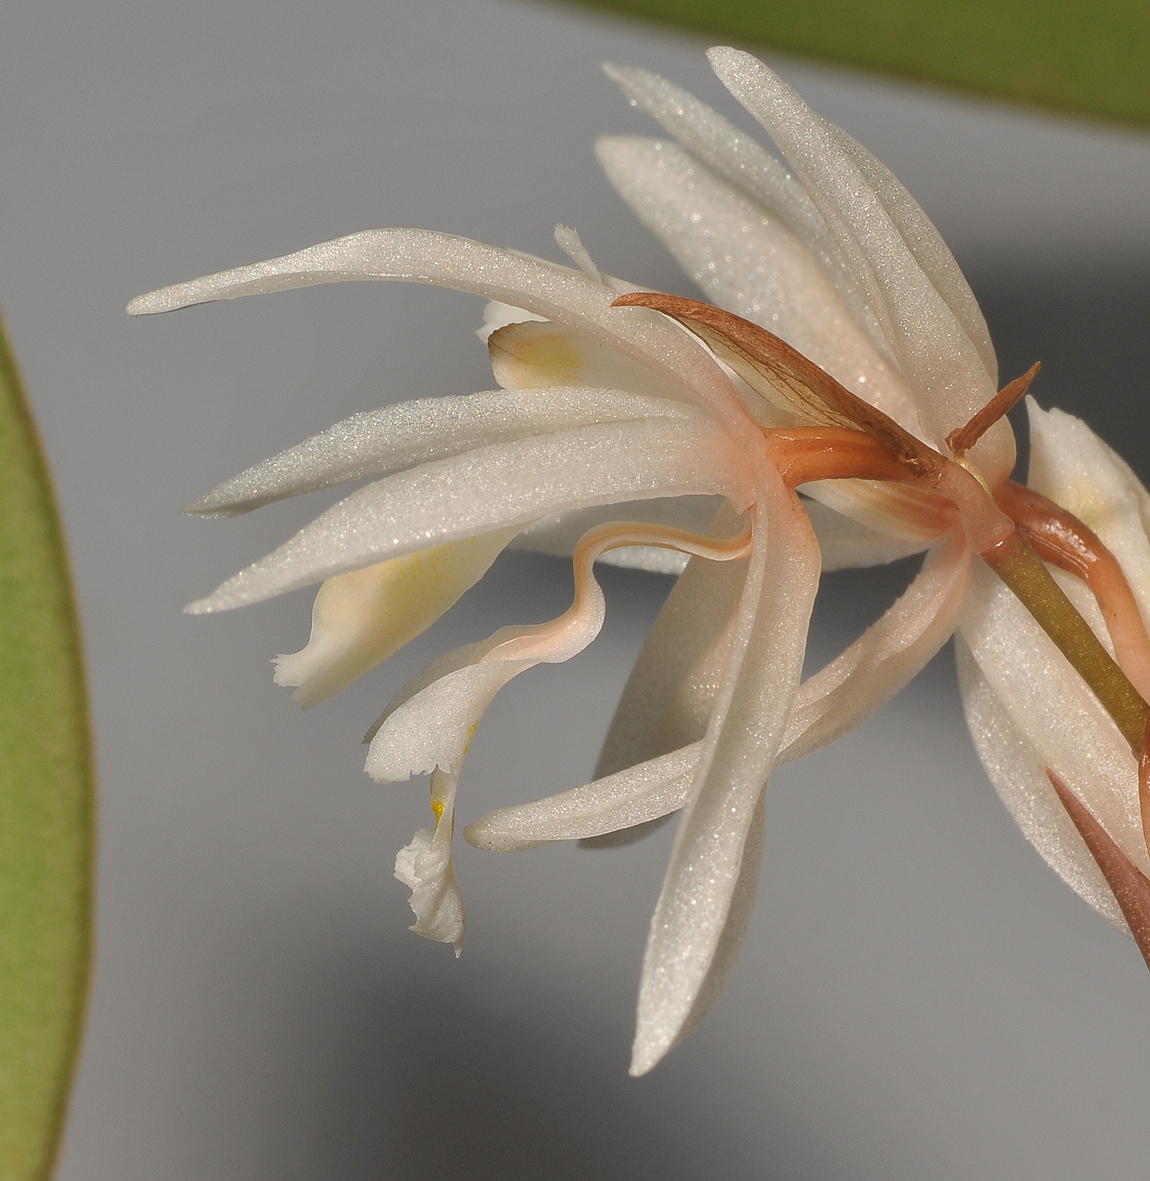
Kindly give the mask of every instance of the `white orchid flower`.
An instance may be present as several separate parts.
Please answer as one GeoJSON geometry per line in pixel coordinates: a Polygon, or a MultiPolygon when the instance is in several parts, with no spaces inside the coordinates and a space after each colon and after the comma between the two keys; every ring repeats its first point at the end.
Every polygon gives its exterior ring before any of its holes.
{"type": "MultiPolygon", "coordinates": [[[[820,119],[766,67],[744,53],[720,48],[709,55],[719,78],[773,136],[792,171],[688,94],[642,70],[607,70],[679,143],[608,138],[598,151],[612,181],[718,306],[644,292],[601,273],[571,230],[556,233],[578,270],[427,230],[376,230],[151,293],[128,305],[135,315],[330,281],[376,279],[437,283],[488,297],[487,341],[500,391],[412,402],[357,416],[221,485],[189,511],[224,516],[317,488],[370,479],[282,546],[188,610],[226,610],[320,581],[308,647],[278,661],[276,679],[308,706],[326,698],[413,638],[475,583],[507,544],[574,555],[575,603],[551,624],[510,629],[442,657],[400,691],[373,729],[366,770],[381,782],[431,772],[436,825],[399,853],[395,872],[412,890],[417,932],[460,946],[464,913],[449,854],[460,765],[484,710],[502,686],[537,663],[567,660],[597,635],[605,607],[592,568],[598,558],[682,572],[630,677],[591,785],[491,815],[466,829],[472,844],[505,850],[626,831],[684,809],[644,960],[632,1073],[646,1072],[701,1019],[731,973],[747,925],[762,851],[764,789],[773,767],[834,740],[894,695],[947,639],[964,609],[964,634],[995,695],[999,670],[983,653],[995,627],[972,614],[989,592],[968,589],[978,553],[1026,597],[1025,579],[1051,579],[1026,542],[1043,515],[1006,499],[1022,530],[994,504],[1014,464],[1014,439],[1001,414],[1024,392],[1034,371],[997,394],[994,353],[978,306],[939,234],[899,182],[845,133],[820,119]],[[928,559],[905,595],[836,661],[800,685],[807,626],[821,568],[878,563],[929,547],[928,559]]],[[[1103,693],[1112,712],[1144,705],[1110,661],[1103,693]]],[[[1110,659],[1078,616],[1067,627],[1081,650],[1110,659]]],[[[1065,609],[1032,601],[1049,631],[1065,609]]]]}

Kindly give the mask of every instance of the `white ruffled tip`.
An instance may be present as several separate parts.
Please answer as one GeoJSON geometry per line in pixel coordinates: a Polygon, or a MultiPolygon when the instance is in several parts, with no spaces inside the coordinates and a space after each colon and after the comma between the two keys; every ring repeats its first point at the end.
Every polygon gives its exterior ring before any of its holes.
{"type": "Polygon", "coordinates": [[[433,830],[422,829],[417,831],[411,843],[399,851],[395,859],[394,876],[412,891],[409,902],[417,921],[409,929],[426,938],[454,945],[456,957],[461,955],[465,923],[464,907],[454,871],[449,843],[436,844],[433,830]]]}

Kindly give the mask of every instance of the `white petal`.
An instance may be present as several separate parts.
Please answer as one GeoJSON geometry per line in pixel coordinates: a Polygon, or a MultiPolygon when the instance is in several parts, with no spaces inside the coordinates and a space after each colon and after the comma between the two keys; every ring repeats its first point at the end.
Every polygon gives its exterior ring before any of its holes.
{"type": "Polygon", "coordinates": [[[350,417],[315,436],[256,465],[224,483],[184,511],[205,516],[222,516],[246,512],[280,499],[347,482],[372,479],[482,447],[582,425],[690,416],[681,403],[598,388],[564,388],[547,390],[506,390],[415,400],[350,417]]]}
{"type": "Polygon", "coordinates": [[[924,544],[918,537],[912,540],[898,539],[871,529],[813,499],[803,503],[815,531],[822,555],[822,568],[824,573],[847,568],[860,568],[889,563],[919,552],[924,544]]]}
{"type": "Polygon", "coordinates": [[[707,404],[736,430],[743,417],[736,391],[718,366],[690,337],[660,314],[642,308],[612,309],[616,291],[578,272],[514,251],[502,250],[461,237],[413,229],[383,229],[350,235],[289,255],[167,287],[136,298],[127,306],[130,314],[152,314],[216,300],[340,281],[393,280],[429,283],[471,292],[580,329],[636,359],[679,387],[679,397],[707,404]]]}
{"type": "Polygon", "coordinates": [[[436,830],[419,830],[410,844],[399,851],[395,861],[394,876],[413,891],[409,903],[417,919],[410,930],[432,940],[453,943],[457,958],[461,953],[464,931],[464,909],[451,858],[451,845],[454,823],[454,804],[458,777],[438,773],[432,778],[432,804],[438,808],[436,830]]]}
{"type": "Polygon", "coordinates": [[[1138,802],[1136,762],[1128,745],[1097,699],[1017,599],[981,562],[973,570],[970,589],[960,617],[960,632],[994,694],[1001,700],[1013,726],[1033,749],[1044,766],[1054,770],[1143,873],[1150,873],[1150,861],[1144,840],[1138,802]]]}
{"type": "Polygon", "coordinates": [[[311,633],[307,646],[299,652],[276,657],[275,684],[298,687],[292,697],[306,710],[332,696],[393,655],[432,624],[485,574],[515,532],[506,529],[423,550],[328,579],[320,588],[313,607],[311,633]]]}
{"type": "MultiPolygon", "coordinates": [[[[696,780],[695,795],[680,824],[665,881],[653,919],[644,961],[631,1072],[639,1075],[651,1069],[701,1015],[701,1006],[715,999],[707,980],[720,952],[737,951],[723,937],[730,921],[740,928],[733,907],[738,894],[740,912],[750,904],[740,893],[741,867],[755,859],[753,826],[799,681],[810,614],[819,576],[819,555],[806,515],[772,470],[764,472],[756,514],[757,534],[732,643],[727,682],[720,686],[696,780]]],[[[721,971],[730,970],[724,953],[721,971]]]]}
{"type": "Polygon", "coordinates": [[[585,427],[479,449],[396,474],[361,489],[337,504],[274,552],[227,581],[213,595],[188,607],[194,613],[233,609],[381,560],[492,530],[519,527],[560,510],[653,496],[723,495],[744,505],[752,495],[742,478],[740,458],[710,417],[698,410],[693,422],[673,419],[585,427]]]}
{"type": "Polygon", "coordinates": [[[1150,495],[1128,465],[1081,420],[1058,409],[1043,411],[1033,399],[1028,397],[1031,450],[1028,485],[1074,514],[1094,531],[1117,559],[1131,587],[1144,622],[1150,622],[1150,495]]]}
{"type": "Polygon", "coordinates": [[[955,641],[959,681],[968,725],[978,754],[999,796],[1029,842],[1036,848],[1047,863],[1079,896],[1121,930],[1130,932],[1112,891],[1050,783],[1039,755],[1013,723],[1010,714],[980,669],[961,636],[955,641]]]}
{"type": "Polygon", "coordinates": [[[782,220],[739,192],[675,146],[637,137],[600,138],[595,148],[601,164],[617,190],[714,304],[769,329],[856,393],[918,435],[922,433],[912,393],[904,378],[859,326],[815,254],[782,220]]]}
{"type": "Polygon", "coordinates": [[[970,575],[972,558],[959,529],[929,557],[907,590],[883,616],[831,663],[803,682],[796,697],[778,758],[780,764],[792,761],[826,745],[857,726],[888,701],[921,670],[952,634],[970,575]]]}
{"type": "MultiPolygon", "coordinates": [[[[701,740],[711,715],[714,695],[728,661],[730,636],[747,571],[747,560],[719,563],[693,558],[669,595],[630,674],[608,732],[594,772],[596,780],[701,740]]],[[[710,532],[712,536],[730,535],[735,530],[735,515],[726,510],[716,519],[710,532]]]]}
{"type": "Polygon", "coordinates": [[[695,96],[657,75],[644,70],[607,64],[604,71],[636,105],[650,115],[694,157],[769,212],[781,218],[809,247],[826,270],[850,310],[851,318],[866,330],[876,348],[883,352],[889,350],[856,277],[847,265],[822,216],[801,183],[768,151],[695,96]]]}
{"type": "Polygon", "coordinates": [[[559,840],[585,839],[645,823],[675,811],[687,803],[702,744],[694,743],[575,789],[527,804],[499,809],[466,828],[465,837],[474,846],[491,851],[517,851],[559,840]]]}
{"type": "Polygon", "coordinates": [[[505,390],[554,389],[553,401],[559,409],[564,387],[579,386],[644,395],[654,402],[677,396],[678,389],[646,366],[586,334],[557,323],[528,322],[509,325],[494,332],[487,339],[495,379],[505,390]]]}
{"type": "Polygon", "coordinates": [[[577,230],[557,223],[554,233],[556,242],[580,270],[595,282],[604,283],[604,277],[583,243],[577,230]]]}
{"type": "MultiPolygon", "coordinates": [[[[921,210],[901,185],[840,131],[814,114],[773,72],[748,54],[727,47],[709,51],[710,63],[729,90],[771,134],[820,210],[850,267],[870,294],[871,306],[900,366],[918,396],[924,425],[937,442],[961,425],[995,395],[995,378],[981,318],[953,259],[921,210]]],[[[1009,473],[1014,461],[1013,437],[1004,422],[989,431],[970,453],[992,484],[1009,473]]]]}

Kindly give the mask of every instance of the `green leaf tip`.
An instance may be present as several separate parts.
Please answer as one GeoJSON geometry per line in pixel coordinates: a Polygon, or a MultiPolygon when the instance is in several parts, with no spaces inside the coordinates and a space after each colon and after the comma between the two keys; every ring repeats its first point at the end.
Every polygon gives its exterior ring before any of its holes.
{"type": "Polygon", "coordinates": [[[1150,7],[1139,0],[745,0],[585,0],[596,7],[689,27],[744,43],[871,69],[950,87],[1088,116],[1144,125],[1150,123],[1150,7]]]}
{"type": "Polygon", "coordinates": [[[0,724],[0,1181],[44,1181],[52,1175],[82,1032],[90,963],[93,847],[94,781],[80,639],[63,539],[47,469],[4,330],[0,322],[0,724]]]}

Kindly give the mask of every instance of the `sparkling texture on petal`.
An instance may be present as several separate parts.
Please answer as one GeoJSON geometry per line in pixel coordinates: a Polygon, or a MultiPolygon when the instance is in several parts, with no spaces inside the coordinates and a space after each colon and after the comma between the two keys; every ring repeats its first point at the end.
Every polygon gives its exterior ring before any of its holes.
{"type": "MultiPolygon", "coordinates": [[[[917,395],[924,425],[936,441],[961,425],[994,396],[997,374],[981,314],[947,247],[915,201],[887,170],[840,130],[820,118],[767,67],[748,54],[727,47],[710,50],[708,58],[723,84],[770,133],[822,214],[846,261],[869,294],[871,307],[899,365],[917,395]]],[[[970,453],[991,484],[1008,474],[1014,463],[1013,437],[1007,424],[1001,422],[989,430],[970,453]]]]}
{"type": "MultiPolygon", "coordinates": [[[[1143,873],[1150,873],[1150,861],[1143,836],[1138,801],[1136,762],[1125,739],[1090,690],[1009,589],[982,563],[975,563],[970,589],[960,617],[960,632],[981,672],[1008,714],[1011,724],[1035,751],[1043,767],[1049,767],[1071,789],[1143,873]]],[[[1045,857],[1048,850],[1038,846],[1045,857]]]]}
{"type": "Polygon", "coordinates": [[[610,137],[596,142],[598,159],[616,189],[715,305],[771,330],[851,390],[916,434],[922,435],[914,399],[905,379],[857,324],[823,266],[809,248],[778,215],[770,214],[675,146],[637,137],[610,137]]]}
{"type": "Polygon", "coordinates": [[[652,921],[641,980],[637,1028],[631,1068],[633,1075],[648,1072],[701,1016],[701,1007],[716,996],[712,966],[724,977],[734,960],[749,901],[741,869],[758,859],[753,837],[760,804],[799,682],[809,620],[819,576],[819,557],[813,533],[798,502],[771,468],[763,472],[755,520],[757,537],[743,589],[724,685],[719,687],[698,771],[694,796],[680,823],[665,881],[652,921]],[[735,944],[723,937],[729,925],[735,944]]]}
{"type": "Polygon", "coordinates": [[[497,529],[520,527],[562,510],[651,496],[717,494],[745,504],[752,494],[744,480],[739,455],[706,414],[697,410],[695,420],[661,420],[592,426],[480,449],[399,473],[357,491],[327,511],[281,547],[224,583],[213,595],[188,607],[193,614],[230,609],[265,599],[385,559],[497,529]]]}
{"type": "Polygon", "coordinates": [[[415,400],[350,417],[299,444],[257,464],[224,483],[184,511],[203,516],[226,516],[245,512],[285,498],[347,482],[372,479],[479,448],[584,425],[690,416],[682,403],[597,388],[580,387],[547,390],[497,391],[415,400]]]}

